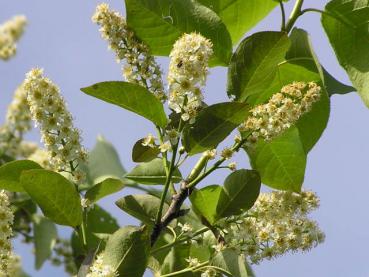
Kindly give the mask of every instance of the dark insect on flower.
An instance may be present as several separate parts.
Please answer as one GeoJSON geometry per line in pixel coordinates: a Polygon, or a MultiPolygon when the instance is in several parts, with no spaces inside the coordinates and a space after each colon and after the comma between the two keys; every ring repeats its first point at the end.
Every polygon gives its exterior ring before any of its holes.
{"type": "Polygon", "coordinates": [[[181,60],[177,65],[178,68],[181,68],[183,65],[183,61],[181,60]]]}

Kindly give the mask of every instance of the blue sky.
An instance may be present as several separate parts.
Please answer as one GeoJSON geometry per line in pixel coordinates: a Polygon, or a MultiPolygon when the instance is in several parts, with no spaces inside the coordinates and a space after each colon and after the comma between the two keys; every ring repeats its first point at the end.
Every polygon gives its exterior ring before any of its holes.
{"type": "MultiPolygon", "coordinates": [[[[29,25],[25,34],[19,44],[17,56],[8,62],[0,62],[0,120],[4,119],[6,107],[11,100],[13,91],[23,79],[25,73],[33,67],[43,67],[47,75],[59,85],[71,111],[75,117],[77,126],[82,130],[85,144],[89,149],[93,146],[97,135],[102,134],[115,145],[119,152],[123,164],[128,169],[133,167],[130,150],[135,141],[150,132],[154,132],[151,124],[129,112],[94,99],[81,93],[79,88],[101,81],[112,80],[121,80],[120,66],[116,64],[112,53],[108,51],[106,42],[101,39],[97,28],[90,19],[99,0],[82,1],[2,0],[0,12],[0,23],[16,14],[24,14],[28,17],[29,25]]],[[[362,277],[369,276],[368,256],[367,251],[369,244],[368,194],[369,192],[367,166],[369,131],[367,127],[369,120],[369,110],[364,106],[356,93],[342,96],[332,96],[331,101],[331,116],[327,129],[319,142],[309,155],[304,187],[318,193],[321,199],[321,208],[312,215],[326,233],[326,242],[308,253],[289,255],[270,261],[266,261],[254,267],[257,276],[305,277],[309,276],[362,277]]],[[[321,27],[318,14],[307,14],[297,22],[297,26],[306,30],[311,34],[314,48],[321,62],[327,70],[339,80],[349,83],[347,76],[338,64],[321,27]]],[[[211,70],[206,91],[206,102],[211,103],[228,100],[225,93],[226,75],[226,68],[216,68],[211,70]]],[[[39,271],[34,271],[32,249],[21,245],[17,242],[15,246],[17,252],[22,255],[25,270],[34,276],[65,276],[62,270],[53,268],[48,263],[39,271]]],[[[114,214],[122,225],[136,223],[132,220],[115,207],[114,201],[119,197],[131,191],[126,190],[103,201],[103,206],[114,214]]],[[[263,22],[256,27],[253,32],[263,30],[278,30],[280,26],[280,15],[278,9],[263,22]]],[[[208,178],[208,184],[221,183],[228,172],[222,171],[208,178]]],[[[124,13],[124,0],[112,0],[107,2],[114,8],[124,13]]],[[[305,6],[322,8],[328,1],[306,1],[305,6]]],[[[239,165],[246,168],[250,165],[244,154],[235,157],[239,165]]],[[[38,132],[34,131],[27,138],[39,141],[38,132]]],[[[168,60],[161,58],[162,68],[166,70],[168,60]]],[[[62,235],[66,234],[66,230],[62,229],[62,235]]],[[[288,10],[292,9],[289,3],[288,10]]]]}

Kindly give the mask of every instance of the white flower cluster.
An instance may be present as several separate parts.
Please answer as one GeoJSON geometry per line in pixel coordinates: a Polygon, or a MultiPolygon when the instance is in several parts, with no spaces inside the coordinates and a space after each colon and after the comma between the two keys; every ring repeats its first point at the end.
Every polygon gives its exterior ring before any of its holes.
{"type": "Polygon", "coordinates": [[[2,273],[1,274],[0,272],[0,277],[20,277],[22,273],[21,261],[21,257],[12,253],[9,258],[9,260],[7,268],[7,272],[5,275],[1,275],[2,273]]]}
{"type": "Polygon", "coordinates": [[[101,254],[99,254],[96,258],[94,262],[90,268],[90,272],[85,276],[88,277],[113,277],[118,276],[114,269],[109,265],[103,263],[103,255],[101,254]]]}
{"type": "Polygon", "coordinates": [[[133,31],[128,28],[125,18],[119,13],[109,9],[109,4],[103,3],[97,6],[96,11],[92,18],[93,22],[94,22],[101,26],[100,31],[103,39],[107,40],[109,42],[109,46],[116,54],[116,58],[118,62],[125,61],[125,64],[123,68],[123,74],[126,80],[129,82],[140,84],[156,95],[161,100],[165,100],[166,97],[162,81],[162,74],[159,66],[156,62],[154,58],[150,53],[149,48],[136,37],[133,31]]]}
{"type": "Polygon", "coordinates": [[[190,34],[185,34],[176,41],[170,54],[170,62],[168,78],[169,90],[169,107],[177,113],[182,113],[182,120],[193,122],[198,110],[202,105],[203,95],[201,89],[205,84],[208,71],[208,63],[209,59],[213,53],[211,41],[196,33],[192,33],[190,34]]]}
{"type": "Polygon", "coordinates": [[[9,204],[10,206],[9,199],[7,194],[3,189],[0,192],[0,276],[9,276],[8,271],[11,266],[10,261],[11,261],[12,253],[11,241],[10,240],[12,235],[12,231],[11,226],[13,222],[13,215],[10,209],[9,204]]]}
{"type": "Polygon", "coordinates": [[[32,154],[27,157],[27,159],[35,162],[42,166],[45,169],[49,170],[53,170],[54,168],[49,158],[49,154],[46,150],[39,148],[37,148],[32,154]]]}
{"type": "Polygon", "coordinates": [[[7,60],[16,54],[16,43],[24,32],[24,29],[27,22],[26,17],[21,15],[18,15],[7,21],[0,26],[0,59],[7,60]]]}
{"type": "Polygon", "coordinates": [[[284,254],[289,251],[295,251],[299,250],[306,251],[324,241],[324,235],[321,231],[316,223],[308,218],[307,214],[319,206],[319,200],[315,194],[311,192],[302,192],[299,194],[291,192],[279,192],[264,193],[260,195],[253,208],[225,229],[225,239],[228,247],[233,247],[237,249],[242,253],[253,263],[258,263],[264,259],[270,259],[284,254]]]}
{"type": "Polygon", "coordinates": [[[73,126],[72,116],[67,109],[64,100],[60,94],[59,89],[51,80],[43,76],[43,70],[39,69],[32,69],[26,76],[24,87],[28,94],[28,101],[32,117],[36,124],[40,126],[41,132],[42,140],[45,145],[50,157],[50,162],[55,170],[67,172],[73,175],[74,181],[78,183],[83,182],[85,178],[84,172],[78,166],[87,161],[87,154],[85,150],[81,145],[80,131],[73,126]]]}
{"type": "Polygon", "coordinates": [[[27,158],[37,151],[39,148],[37,144],[33,142],[29,141],[22,141],[19,146],[19,156],[27,158]]]}
{"type": "Polygon", "coordinates": [[[19,146],[23,138],[23,134],[28,131],[31,127],[31,117],[27,100],[27,94],[22,85],[16,89],[12,103],[8,107],[5,124],[0,127],[0,156],[4,154],[14,158],[20,155],[19,146]]]}
{"type": "Polygon", "coordinates": [[[281,134],[284,131],[292,126],[302,115],[310,110],[313,103],[319,100],[321,89],[316,83],[312,82],[308,83],[300,82],[295,82],[282,88],[281,91],[272,96],[268,103],[257,106],[250,111],[251,115],[241,127],[239,128],[241,132],[252,132],[248,140],[249,144],[252,144],[258,141],[259,139],[270,140],[281,134]]]}

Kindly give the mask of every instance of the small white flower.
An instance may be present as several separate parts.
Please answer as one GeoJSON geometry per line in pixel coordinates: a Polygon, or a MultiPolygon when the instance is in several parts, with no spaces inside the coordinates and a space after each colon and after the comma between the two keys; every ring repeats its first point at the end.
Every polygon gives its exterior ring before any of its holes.
{"type": "Polygon", "coordinates": [[[103,258],[103,254],[99,254],[96,258],[94,262],[90,268],[90,272],[85,276],[88,277],[114,277],[118,276],[117,274],[111,266],[107,264],[104,264],[103,258]]]}
{"type": "Polygon", "coordinates": [[[195,267],[199,265],[200,264],[198,259],[196,258],[195,258],[190,257],[185,259],[188,263],[190,268],[191,267],[195,267]]]}
{"type": "Polygon", "coordinates": [[[237,165],[236,162],[232,162],[228,164],[228,168],[233,171],[235,171],[237,169],[237,165]]]}
{"type": "Polygon", "coordinates": [[[178,225],[181,229],[182,232],[187,233],[192,232],[193,230],[192,226],[191,225],[187,223],[183,224],[182,223],[178,223],[178,225]]]}
{"type": "Polygon", "coordinates": [[[143,140],[142,145],[144,146],[155,147],[155,143],[156,139],[152,134],[148,134],[143,140]]]}
{"type": "Polygon", "coordinates": [[[169,141],[162,143],[159,147],[160,151],[163,153],[171,150],[171,145],[169,141]]]}

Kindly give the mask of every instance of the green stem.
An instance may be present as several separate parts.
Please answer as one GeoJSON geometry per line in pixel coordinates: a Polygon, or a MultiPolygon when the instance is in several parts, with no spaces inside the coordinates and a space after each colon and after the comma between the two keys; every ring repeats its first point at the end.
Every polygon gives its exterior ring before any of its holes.
{"type": "Polygon", "coordinates": [[[173,148],[173,152],[171,160],[169,167],[169,169],[165,184],[164,185],[164,189],[161,198],[159,209],[157,213],[155,224],[160,224],[161,216],[162,216],[162,212],[164,205],[166,196],[168,192],[171,181],[172,175],[174,171],[175,160],[178,147],[178,142],[173,148]]]}
{"type": "Polygon", "coordinates": [[[204,262],[196,266],[187,268],[182,270],[167,274],[161,275],[159,276],[162,277],[168,277],[173,276],[180,275],[187,272],[193,272],[193,271],[201,269],[203,267],[208,265],[209,263],[209,261],[205,261],[207,262],[204,262]]]}
{"type": "MultiPolygon", "coordinates": [[[[173,173],[175,168],[176,158],[178,150],[179,142],[179,138],[178,140],[174,146],[173,145],[173,150],[171,159],[168,172],[167,175],[166,181],[164,185],[164,189],[162,194],[161,197],[160,205],[157,213],[155,223],[157,226],[160,225],[162,214],[163,209],[166,197],[171,184],[171,181],[173,173]]],[[[178,128],[178,130],[180,133],[183,125],[183,121],[181,119],[178,128]]]]}
{"type": "Polygon", "coordinates": [[[293,27],[296,21],[301,14],[301,10],[304,0],[296,0],[295,5],[292,11],[288,21],[285,29],[287,33],[289,33],[293,27]]]}
{"type": "Polygon", "coordinates": [[[281,11],[282,21],[281,26],[281,30],[284,31],[286,30],[286,17],[284,5],[282,1],[283,0],[279,0],[280,7],[281,11]]]}
{"type": "Polygon", "coordinates": [[[176,245],[180,244],[196,237],[204,233],[210,229],[207,227],[205,227],[195,232],[192,236],[183,238],[181,239],[175,240],[172,242],[155,249],[154,248],[151,252],[151,254],[159,252],[172,247],[176,245]]]}
{"type": "MultiPolygon", "coordinates": [[[[193,188],[200,182],[210,174],[214,171],[219,168],[226,159],[223,157],[216,162],[215,162],[213,166],[212,166],[201,175],[196,178],[188,184],[187,188],[191,189],[192,188],[193,188]]],[[[238,152],[239,150],[242,146],[247,140],[247,137],[234,145],[231,150],[234,152],[238,152]]]]}
{"type": "MultiPolygon", "coordinates": [[[[165,151],[163,154],[162,152],[162,157],[163,163],[166,173],[167,177],[168,176],[169,170],[168,163],[167,154],[165,151]]],[[[159,139],[160,144],[163,144],[164,142],[163,136],[161,130],[161,128],[160,127],[156,125],[156,127],[159,139]]]]}

